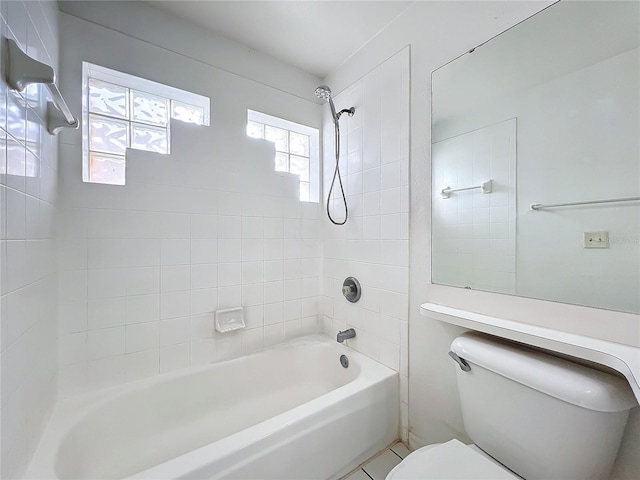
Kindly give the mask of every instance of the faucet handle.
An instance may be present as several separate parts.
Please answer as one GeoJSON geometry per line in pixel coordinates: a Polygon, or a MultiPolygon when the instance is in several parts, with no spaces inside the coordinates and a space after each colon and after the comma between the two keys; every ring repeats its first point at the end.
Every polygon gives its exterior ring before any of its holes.
{"type": "Polygon", "coordinates": [[[344,296],[349,302],[353,303],[357,302],[360,298],[361,294],[361,287],[357,279],[353,277],[349,277],[344,280],[342,287],[342,292],[344,296]]]}

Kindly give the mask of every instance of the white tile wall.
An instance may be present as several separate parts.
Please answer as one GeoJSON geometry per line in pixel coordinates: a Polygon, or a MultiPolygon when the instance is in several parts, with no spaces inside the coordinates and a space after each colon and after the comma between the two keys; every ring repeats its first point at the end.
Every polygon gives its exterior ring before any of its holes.
{"type": "MultiPolygon", "coordinates": [[[[283,115],[309,112],[306,118],[289,118],[307,124],[320,123],[317,104],[275,93],[265,87],[204,64],[105,29],[91,25],[92,38],[86,38],[86,21],[63,15],[62,60],[69,73],[88,57],[98,64],[118,54],[123,43],[132,53],[109,67],[211,97],[212,127],[193,126],[174,121],[171,126],[172,154],[164,156],[130,149],[127,158],[126,187],[81,182],[81,137],[68,135],[59,150],[65,164],[61,169],[60,259],[60,395],[69,395],[191,366],[223,360],[258,350],[291,337],[319,331],[322,323],[318,321],[321,261],[319,203],[300,203],[298,176],[274,172],[272,144],[245,136],[247,107],[269,112],[274,106],[283,115]],[[214,332],[214,310],[243,305],[247,329],[224,335],[214,332]],[[237,100],[258,97],[263,104],[237,100]],[[175,77],[175,71],[190,72],[175,77]]],[[[80,91],[80,77],[71,75],[62,78],[66,91],[80,91]]]]}
{"type": "MultiPolygon", "coordinates": [[[[354,117],[343,116],[341,120],[341,167],[349,209],[349,218],[345,226],[334,226],[327,221],[323,221],[323,301],[324,331],[334,337],[337,331],[353,327],[358,335],[348,342],[349,346],[400,372],[402,437],[407,439],[408,365],[408,221],[409,177],[408,160],[409,138],[409,51],[407,47],[335,97],[336,109],[356,107],[354,117]],[[341,294],[342,281],[349,276],[356,276],[362,285],[362,299],[356,304],[349,304],[341,294]]],[[[334,163],[326,152],[333,152],[333,129],[328,116],[324,130],[325,159],[324,168],[325,196],[333,174],[334,163]]],[[[338,220],[342,211],[338,189],[333,194],[332,210],[338,220]]]]}
{"type": "Polygon", "coordinates": [[[435,283],[511,293],[516,291],[516,118],[502,122],[434,143],[432,148],[433,164],[433,219],[433,255],[432,276],[435,283]],[[487,195],[477,190],[452,193],[449,198],[443,199],[440,193],[444,187],[459,188],[479,185],[492,179],[492,192],[487,195]]]}
{"type": "MultiPolygon", "coordinates": [[[[57,364],[56,343],[56,320],[57,286],[54,226],[57,191],[57,140],[47,133],[43,120],[48,94],[45,89],[33,86],[21,93],[10,90],[2,79],[0,83],[0,275],[0,346],[1,374],[0,403],[1,432],[0,441],[0,478],[20,478],[37,444],[56,397],[57,364]]],[[[0,36],[14,39],[29,55],[58,69],[58,26],[57,7],[54,2],[4,1],[0,2],[0,36]]]]}
{"type": "MultiPolygon", "coordinates": [[[[135,182],[135,169],[128,170],[128,184],[123,187],[83,184],[78,175],[79,161],[62,150],[69,167],[63,169],[62,180],[66,192],[87,188],[87,195],[81,204],[74,204],[73,198],[63,194],[63,221],[72,227],[61,232],[60,279],[60,329],[61,391],[64,395],[202,363],[221,360],[259,349],[287,338],[317,331],[320,260],[320,242],[313,224],[318,222],[318,204],[302,204],[294,197],[277,197],[277,191],[260,199],[274,207],[260,214],[242,209],[238,214],[229,215],[217,201],[206,208],[180,207],[180,212],[171,211],[175,206],[138,203],[139,189],[149,190],[150,185],[135,182]],[[215,309],[239,306],[245,307],[247,330],[225,335],[214,334],[213,313],[215,309]],[[114,188],[112,205],[96,205],[91,191],[114,188]],[[128,199],[122,208],[114,209],[120,202],[120,195],[128,199]]],[[[183,179],[185,186],[179,193],[187,205],[197,202],[198,191],[188,188],[189,180],[183,179]]],[[[183,166],[177,163],[165,170],[165,178],[174,181],[183,173],[183,166]]],[[[252,191],[227,192],[216,188],[208,192],[214,196],[238,193],[242,202],[252,191]]],[[[152,187],[168,197],[175,188],[159,182],[152,187]]],[[[257,170],[256,176],[276,175],[273,171],[257,170]]],[[[264,149],[256,151],[257,160],[264,161],[264,149]]],[[[281,181],[297,183],[291,175],[281,181]]],[[[234,174],[220,170],[217,177],[234,174]]],[[[135,154],[130,152],[129,161],[135,162],[135,154]]]]}

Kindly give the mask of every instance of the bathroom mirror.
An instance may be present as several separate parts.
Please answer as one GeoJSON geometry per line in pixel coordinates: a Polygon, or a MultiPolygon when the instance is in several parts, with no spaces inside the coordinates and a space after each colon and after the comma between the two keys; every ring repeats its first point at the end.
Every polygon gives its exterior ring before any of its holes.
{"type": "Polygon", "coordinates": [[[432,73],[432,283],[496,292],[640,314],[640,51],[640,2],[630,1],[558,2],[432,73]]]}

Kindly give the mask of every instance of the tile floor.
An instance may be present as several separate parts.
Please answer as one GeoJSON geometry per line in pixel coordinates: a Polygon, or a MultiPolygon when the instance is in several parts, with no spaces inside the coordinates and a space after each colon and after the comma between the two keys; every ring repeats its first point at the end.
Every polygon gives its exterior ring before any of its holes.
{"type": "Polygon", "coordinates": [[[388,473],[410,453],[406,446],[401,443],[397,443],[371,459],[360,468],[343,479],[344,480],[385,480],[388,473]]]}

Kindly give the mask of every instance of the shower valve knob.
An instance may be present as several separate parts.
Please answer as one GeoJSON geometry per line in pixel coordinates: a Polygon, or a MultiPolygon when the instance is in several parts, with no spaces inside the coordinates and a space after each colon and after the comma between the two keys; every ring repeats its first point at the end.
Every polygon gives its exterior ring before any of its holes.
{"type": "Polygon", "coordinates": [[[347,277],[343,283],[342,290],[343,295],[349,302],[354,303],[360,299],[361,295],[361,287],[359,281],[354,277],[347,277]]]}

